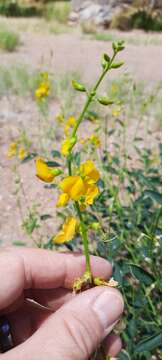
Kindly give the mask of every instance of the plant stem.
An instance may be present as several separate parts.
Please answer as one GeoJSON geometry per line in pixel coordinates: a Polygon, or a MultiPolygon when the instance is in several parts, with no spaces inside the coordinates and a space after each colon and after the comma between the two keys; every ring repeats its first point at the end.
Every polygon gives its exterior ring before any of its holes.
{"type": "Polygon", "coordinates": [[[110,61],[108,65],[104,70],[98,80],[88,96],[87,100],[86,101],[85,105],[75,125],[72,133],[72,137],[76,135],[77,130],[81,123],[88,108],[93,99],[96,94],[96,92],[100,84],[107,73],[110,69],[112,63],[116,55],[116,53],[114,53],[111,60],[110,61]]]}
{"type": "MultiPolygon", "coordinates": [[[[94,87],[92,89],[89,94],[82,111],[79,117],[78,118],[73,130],[71,137],[77,136],[76,135],[77,131],[84,117],[84,116],[88,109],[96,94],[96,92],[100,84],[107,73],[110,69],[115,57],[117,53],[115,51],[111,59],[106,67],[102,72],[94,87]]],[[[77,213],[80,220],[81,235],[82,237],[86,262],[86,272],[91,275],[90,257],[89,250],[89,245],[86,226],[84,223],[81,211],[80,210],[79,203],[75,201],[75,208],[77,213]]],[[[67,159],[67,161],[69,176],[72,176],[72,149],[67,159]]]]}
{"type": "Polygon", "coordinates": [[[91,276],[91,267],[90,262],[89,245],[87,233],[87,230],[83,220],[82,214],[80,210],[80,208],[78,202],[75,202],[75,206],[78,216],[80,220],[80,224],[82,240],[83,240],[84,252],[86,260],[86,272],[90,274],[91,276]]]}

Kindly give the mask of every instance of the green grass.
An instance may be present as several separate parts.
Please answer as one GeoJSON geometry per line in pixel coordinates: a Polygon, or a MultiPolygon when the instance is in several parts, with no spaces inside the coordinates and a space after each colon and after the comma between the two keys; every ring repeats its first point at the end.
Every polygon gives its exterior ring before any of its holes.
{"type": "Polygon", "coordinates": [[[56,35],[63,34],[69,32],[71,30],[70,27],[69,28],[66,24],[56,21],[51,21],[49,24],[49,32],[56,35]]]}
{"type": "Polygon", "coordinates": [[[20,42],[19,35],[15,32],[11,30],[2,25],[0,25],[0,49],[4,50],[5,51],[12,52],[16,49],[20,42]]]}
{"type": "Polygon", "coordinates": [[[55,20],[60,23],[65,24],[68,22],[69,14],[70,14],[70,10],[71,8],[69,3],[65,1],[61,1],[61,2],[52,3],[52,2],[47,4],[44,8],[43,15],[44,16],[46,20],[55,20]]]}
{"type": "MultiPolygon", "coordinates": [[[[23,97],[29,96],[33,96],[34,93],[37,86],[40,75],[39,71],[31,69],[27,66],[20,65],[7,67],[3,65],[0,65],[0,97],[7,95],[15,95],[23,97]]],[[[69,86],[71,78],[80,79],[79,73],[75,71],[63,74],[57,77],[51,77],[51,81],[52,95],[60,100],[62,104],[68,104],[72,105],[74,93],[72,86],[69,86]]]]}
{"type": "Polygon", "coordinates": [[[160,37],[152,35],[146,34],[148,35],[129,35],[131,36],[123,34],[122,39],[120,39],[121,37],[121,35],[119,35],[111,33],[106,33],[106,32],[104,33],[97,33],[93,35],[93,39],[97,40],[98,41],[110,42],[114,41],[123,40],[128,44],[139,45],[162,45],[162,37],[160,37]]]}

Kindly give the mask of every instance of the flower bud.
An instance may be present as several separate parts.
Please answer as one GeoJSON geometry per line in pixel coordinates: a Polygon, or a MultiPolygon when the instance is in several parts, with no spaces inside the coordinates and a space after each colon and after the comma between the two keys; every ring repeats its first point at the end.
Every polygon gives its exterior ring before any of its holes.
{"type": "Polygon", "coordinates": [[[74,80],[72,80],[72,85],[75,90],[82,92],[86,92],[86,90],[85,86],[81,84],[74,80]]]}

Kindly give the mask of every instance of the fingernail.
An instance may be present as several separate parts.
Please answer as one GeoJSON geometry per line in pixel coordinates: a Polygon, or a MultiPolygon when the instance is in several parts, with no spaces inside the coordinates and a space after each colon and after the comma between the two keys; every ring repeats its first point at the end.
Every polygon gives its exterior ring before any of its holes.
{"type": "Polygon", "coordinates": [[[93,309],[96,313],[104,330],[105,333],[111,332],[109,330],[118,320],[123,311],[124,306],[122,298],[116,291],[108,290],[104,290],[98,297],[95,302],[93,306],[93,309]]]}

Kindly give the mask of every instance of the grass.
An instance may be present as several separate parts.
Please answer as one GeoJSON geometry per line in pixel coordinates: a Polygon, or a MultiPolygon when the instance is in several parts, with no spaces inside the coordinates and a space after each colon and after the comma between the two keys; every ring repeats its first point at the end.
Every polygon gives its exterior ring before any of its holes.
{"type": "Polygon", "coordinates": [[[44,8],[43,15],[45,19],[49,21],[54,20],[60,23],[65,24],[69,21],[68,20],[71,8],[69,3],[65,1],[61,1],[61,2],[52,3],[52,2],[47,4],[44,8]]]}
{"type": "Polygon", "coordinates": [[[6,27],[1,24],[0,25],[0,49],[4,50],[5,51],[12,52],[16,49],[20,42],[20,39],[18,34],[17,33],[10,30],[6,27]]]}
{"type": "Polygon", "coordinates": [[[49,32],[56,35],[63,34],[71,31],[71,28],[66,25],[66,24],[59,22],[55,20],[53,20],[48,24],[49,30],[49,32]]]}
{"type": "Polygon", "coordinates": [[[124,43],[135,45],[146,45],[144,46],[151,45],[162,45],[162,36],[155,36],[151,34],[146,34],[148,35],[143,34],[139,34],[137,33],[136,35],[132,33],[133,34],[127,35],[123,34],[122,36],[111,32],[107,32],[102,33],[97,33],[93,35],[93,39],[97,40],[98,41],[110,42],[119,40],[119,38],[120,38],[126,42],[124,43]]]}
{"type": "MultiPolygon", "coordinates": [[[[38,80],[40,75],[39,71],[31,69],[27,66],[20,65],[7,67],[0,64],[0,97],[8,95],[14,95],[24,97],[29,96],[33,96],[38,83],[38,80]]],[[[61,103],[67,103],[72,105],[73,97],[74,93],[73,92],[72,87],[69,87],[70,79],[73,78],[80,79],[80,74],[75,71],[63,74],[57,78],[55,75],[54,79],[51,75],[51,80],[52,96],[59,99],[61,103]],[[64,96],[61,95],[64,94],[64,96]]]]}

